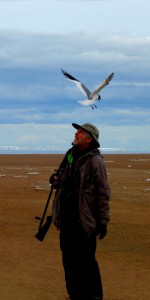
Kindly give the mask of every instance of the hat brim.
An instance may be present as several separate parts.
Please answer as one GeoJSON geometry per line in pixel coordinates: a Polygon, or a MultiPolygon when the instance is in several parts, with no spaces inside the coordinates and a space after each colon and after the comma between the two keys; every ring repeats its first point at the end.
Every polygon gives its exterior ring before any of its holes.
{"type": "MultiPolygon", "coordinates": [[[[85,128],[78,124],[74,123],[72,123],[72,125],[75,129],[79,129],[80,128],[85,130],[85,128]]],[[[86,129],[86,131],[87,131],[87,130],[86,129]]]]}

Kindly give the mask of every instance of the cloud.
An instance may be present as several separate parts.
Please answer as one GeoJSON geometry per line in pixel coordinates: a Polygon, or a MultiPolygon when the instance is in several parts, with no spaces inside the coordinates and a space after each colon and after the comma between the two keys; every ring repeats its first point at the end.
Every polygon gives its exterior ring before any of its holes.
{"type": "Polygon", "coordinates": [[[150,63],[150,38],[145,38],[129,37],[125,35],[111,35],[83,33],[75,33],[59,35],[51,34],[42,35],[36,34],[23,34],[22,32],[6,31],[0,31],[1,46],[0,51],[0,62],[1,66],[0,73],[1,78],[0,89],[0,93],[1,123],[24,123],[33,122],[37,123],[62,122],[69,122],[71,115],[74,119],[76,112],[79,117],[86,119],[101,118],[102,122],[113,124],[116,122],[120,125],[127,124],[127,122],[134,124],[148,122],[150,63]],[[116,72],[114,78],[108,87],[101,91],[102,100],[98,105],[98,110],[93,113],[90,108],[84,108],[85,114],[83,118],[83,109],[76,101],[85,98],[80,91],[77,90],[75,86],[64,78],[61,72],[61,66],[80,80],[93,91],[112,71],[116,72]]]}
{"type": "Polygon", "coordinates": [[[149,0],[137,1],[133,0],[119,1],[115,0],[101,1],[39,1],[32,0],[30,1],[10,1],[0,2],[1,20],[1,29],[8,29],[21,30],[26,32],[57,33],[64,33],[81,31],[96,32],[98,31],[108,33],[123,32],[125,33],[139,35],[149,35],[149,29],[147,25],[149,21],[149,14],[150,4],[149,0]]]}
{"type": "Polygon", "coordinates": [[[11,147],[13,146],[20,147],[24,147],[24,149],[40,149],[38,148],[44,149],[55,150],[66,151],[67,147],[70,147],[73,137],[73,127],[68,125],[60,124],[55,125],[49,124],[44,125],[40,124],[41,125],[31,123],[29,124],[21,124],[13,125],[15,124],[5,125],[0,125],[1,142],[3,139],[3,144],[0,143],[0,147],[3,146],[7,146],[11,147]],[[62,139],[62,132],[64,137],[62,139]],[[65,134],[66,131],[66,136],[65,134]]]}
{"type": "Polygon", "coordinates": [[[150,149],[150,141],[148,137],[150,128],[150,125],[136,126],[132,126],[132,124],[129,128],[129,126],[120,126],[122,127],[114,126],[106,126],[102,127],[101,132],[102,132],[101,137],[103,147],[116,147],[121,148],[119,147],[131,148],[135,148],[135,152],[140,148],[144,147],[148,149],[150,149]]]}
{"type": "MultiPolygon", "coordinates": [[[[144,135],[150,120],[149,116],[150,106],[149,102],[150,86],[150,38],[148,25],[149,15],[149,1],[140,2],[130,1],[123,2],[117,1],[95,1],[93,6],[93,1],[73,1],[69,2],[63,1],[35,1],[10,1],[0,2],[1,19],[0,32],[0,123],[1,129],[9,127],[7,131],[8,137],[2,134],[3,138],[1,141],[4,145],[7,139],[20,145],[33,142],[36,146],[41,143],[47,145],[47,134],[51,128],[56,134],[56,141],[53,136],[53,144],[57,146],[59,137],[62,145],[61,136],[53,130],[56,124],[57,129],[64,125],[67,130],[72,122],[84,123],[88,121],[104,128],[107,136],[107,127],[112,134],[109,140],[113,144],[133,144],[132,138],[136,146],[141,134],[143,144],[148,142],[148,137],[144,135]],[[86,97],[70,82],[65,79],[61,72],[61,67],[80,80],[92,91],[112,72],[116,73],[113,80],[101,93],[102,101],[97,104],[98,108],[93,111],[90,107],[81,107],[76,100],[82,100],[86,97]],[[130,140],[130,127],[132,137],[130,140]]],[[[106,139],[103,144],[108,144],[106,139]]]]}
{"type": "MultiPolygon", "coordinates": [[[[44,124],[34,124],[20,124],[16,125],[12,124],[8,125],[0,125],[1,140],[3,140],[3,144],[4,145],[0,144],[0,148],[6,146],[10,148],[14,146],[19,149],[31,149],[35,151],[39,149],[44,149],[48,151],[65,152],[71,147],[71,143],[74,139],[75,129],[69,124],[44,124]]],[[[100,131],[100,140],[102,151],[106,148],[111,149],[109,148],[128,149],[129,152],[133,147],[135,152],[140,148],[146,149],[150,148],[149,134],[150,126],[148,125],[143,127],[139,126],[124,126],[120,127],[116,126],[103,126],[100,124],[96,124],[100,131]]]]}
{"type": "Polygon", "coordinates": [[[13,67],[17,68],[21,67],[34,69],[39,68],[43,69],[50,68],[55,68],[61,65],[74,67],[79,65],[87,67],[86,72],[91,72],[91,68],[97,72],[99,71],[100,67],[106,70],[110,70],[113,67],[123,72],[127,68],[126,63],[132,75],[134,75],[135,68],[139,69],[143,74],[145,69],[147,73],[150,66],[150,37],[129,37],[125,35],[116,34],[114,35],[110,34],[88,33],[82,32],[66,34],[44,34],[46,35],[38,34],[26,34],[21,32],[9,31],[0,31],[1,48],[0,51],[0,61],[3,68],[13,67]],[[89,64],[90,70],[87,69],[89,64]]]}

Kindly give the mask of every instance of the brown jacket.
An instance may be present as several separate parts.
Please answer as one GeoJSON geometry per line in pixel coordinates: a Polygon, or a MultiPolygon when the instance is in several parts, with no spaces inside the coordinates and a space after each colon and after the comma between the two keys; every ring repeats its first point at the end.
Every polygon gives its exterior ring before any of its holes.
{"type": "MultiPolygon", "coordinates": [[[[80,219],[83,229],[89,237],[90,236],[96,233],[101,224],[107,224],[110,218],[109,213],[109,207],[110,189],[107,180],[105,165],[102,157],[98,149],[94,149],[82,156],[77,160],[77,165],[79,169],[80,173],[79,201],[79,211],[80,219]]],[[[69,152],[71,151],[69,150],[66,155],[59,169],[59,185],[55,198],[53,202],[52,213],[53,222],[58,229],[60,228],[60,210],[61,192],[63,187],[63,183],[68,173],[69,167],[69,163],[64,163],[69,152]]]]}

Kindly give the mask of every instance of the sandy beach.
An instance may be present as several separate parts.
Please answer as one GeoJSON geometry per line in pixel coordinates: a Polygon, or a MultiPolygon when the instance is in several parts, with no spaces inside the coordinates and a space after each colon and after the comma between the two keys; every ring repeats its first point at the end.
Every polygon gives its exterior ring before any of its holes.
{"type": "MultiPolygon", "coordinates": [[[[67,296],[59,246],[59,233],[53,225],[51,227],[43,242],[39,242],[35,237],[40,222],[34,218],[42,215],[49,193],[49,177],[58,166],[63,156],[59,155],[48,154],[46,155],[0,155],[0,198],[1,214],[0,219],[1,223],[0,232],[0,284],[1,294],[0,296],[2,300],[63,300],[67,296]]],[[[112,193],[110,205],[111,209],[111,220],[108,227],[108,234],[105,239],[97,242],[97,258],[100,266],[104,290],[104,300],[148,300],[150,295],[150,262],[149,258],[150,248],[149,234],[150,224],[149,210],[150,202],[150,155],[146,154],[130,154],[126,155],[120,154],[105,154],[104,157],[108,174],[108,178],[112,193]]],[[[51,204],[48,213],[51,214],[51,204]]]]}

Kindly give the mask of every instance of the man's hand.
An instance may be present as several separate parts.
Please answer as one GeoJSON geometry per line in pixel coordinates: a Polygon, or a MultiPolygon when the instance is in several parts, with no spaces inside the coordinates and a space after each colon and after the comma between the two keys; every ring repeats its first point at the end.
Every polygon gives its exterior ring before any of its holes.
{"type": "Polygon", "coordinates": [[[53,187],[56,188],[57,188],[58,182],[58,178],[57,173],[53,173],[50,177],[49,181],[50,183],[50,185],[51,183],[53,187]]]}
{"type": "Polygon", "coordinates": [[[105,224],[101,224],[99,230],[99,239],[102,239],[106,236],[107,232],[107,225],[105,224]]]}

